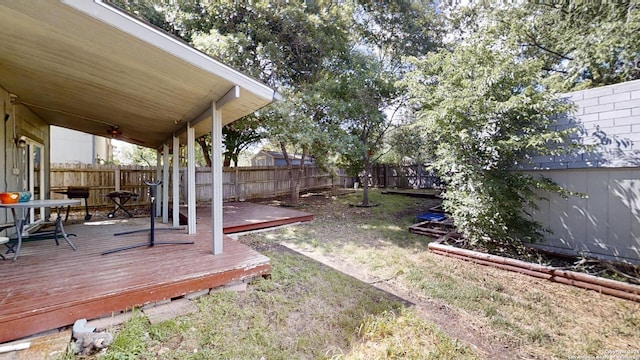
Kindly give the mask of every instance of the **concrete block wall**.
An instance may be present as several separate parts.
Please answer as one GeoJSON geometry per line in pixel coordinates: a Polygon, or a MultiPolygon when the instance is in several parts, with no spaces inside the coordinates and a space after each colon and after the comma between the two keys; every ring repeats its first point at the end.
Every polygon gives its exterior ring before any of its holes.
{"type": "Polygon", "coordinates": [[[563,96],[569,101],[576,105],[575,113],[559,115],[554,126],[556,130],[574,129],[573,141],[594,147],[594,151],[585,151],[572,155],[548,156],[539,156],[532,159],[530,164],[523,165],[523,169],[538,170],[552,170],[563,169],[636,167],[640,165],[640,80],[570,93],[563,96]]]}
{"type": "Polygon", "coordinates": [[[549,200],[539,202],[540,209],[534,212],[533,217],[551,231],[539,246],[563,253],[579,254],[612,260],[640,264],[640,80],[565,94],[566,98],[577,106],[574,113],[559,116],[554,126],[558,130],[570,128],[575,129],[574,141],[593,146],[590,150],[571,155],[555,156],[539,156],[522,168],[534,174],[546,176],[570,191],[582,193],[585,197],[571,197],[567,199],[551,194],[544,194],[549,200]]]}

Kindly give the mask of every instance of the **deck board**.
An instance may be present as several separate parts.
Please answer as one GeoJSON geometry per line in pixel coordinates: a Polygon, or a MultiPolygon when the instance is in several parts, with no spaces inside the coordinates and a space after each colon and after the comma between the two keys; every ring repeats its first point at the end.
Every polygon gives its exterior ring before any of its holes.
{"type": "MultiPolygon", "coordinates": [[[[198,208],[197,235],[186,234],[186,230],[158,230],[154,241],[194,241],[194,245],[160,245],[138,248],[106,255],[100,255],[106,250],[148,242],[148,232],[113,237],[118,232],[149,228],[149,218],[109,219],[65,226],[68,233],[75,233],[78,237],[70,237],[78,250],[74,251],[64,240],[57,247],[53,239],[24,242],[17,261],[0,261],[0,276],[3,280],[0,289],[0,343],[71,324],[78,319],[99,317],[147,303],[180,296],[188,293],[220,286],[231,282],[268,274],[270,270],[269,259],[237,241],[225,236],[223,243],[224,253],[212,255],[210,208],[198,208]]],[[[262,205],[253,208],[252,203],[244,203],[240,206],[225,206],[225,230],[243,228],[249,223],[253,228],[268,227],[283,221],[296,222],[303,218],[308,219],[309,214],[288,211],[289,218],[275,208],[262,205]]],[[[157,229],[169,226],[158,222],[157,229]]]]}
{"type": "MultiPolygon", "coordinates": [[[[311,221],[314,215],[287,208],[244,202],[230,202],[224,204],[224,232],[228,234],[272,227],[298,222],[311,221]]],[[[206,208],[201,211],[202,216],[210,216],[210,208],[206,208]]]]}

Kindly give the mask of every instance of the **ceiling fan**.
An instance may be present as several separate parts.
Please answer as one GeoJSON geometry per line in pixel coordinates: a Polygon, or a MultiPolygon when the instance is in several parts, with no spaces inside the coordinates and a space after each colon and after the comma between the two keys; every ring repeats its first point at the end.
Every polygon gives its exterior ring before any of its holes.
{"type": "Polygon", "coordinates": [[[105,131],[110,138],[120,140],[127,142],[142,144],[144,144],[144,141],[132,138],[125,136],[118,126],[111,126],[110,128],[105,131]]]}

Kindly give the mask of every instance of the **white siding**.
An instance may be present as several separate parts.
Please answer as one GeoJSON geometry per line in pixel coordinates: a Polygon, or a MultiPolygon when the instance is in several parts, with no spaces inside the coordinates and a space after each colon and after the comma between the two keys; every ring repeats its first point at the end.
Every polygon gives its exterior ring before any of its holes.
{"type": "Polygon", "coordinates": [[[56,163],[68,163],[93,164],[95,160],[94,145],[93,135],[77,131],[59,127],[51,126],[51,162],[56,163]]]}
{"type": "Polygon", "coordinates": [[[572,197],[566,200],[554,195],[549,195],[549,201],[540,202],[540,211],[535,213],[534,218],[553,231],[542,245],[571,253],[579,253],[617,260],[624,260],[640,264],[640,80],[570,93],[564,96],[578,106],[575,113],[559,116],[555,125],[557,129],[575,128],[579,131],[575,138],[582,143],[596,146],[594,150],[576,155],[536,157],[532,163],[523,167],[551,178],[566,189],[586,194],[587,198],[572,197]]]}
{"type": "Polygon", "coordinates": [[[534,213],[534,218],[552,231],[540,245],[568,252],[636,263],[640,263],[640,169],[605,169],[553,170],[536,172],[552,179],[560,185],[572,191],[579,192],[587,197],[570,197],[566,199],[556,195],[549,195],[549,201],[540,201],[540,210],[534,213]]]}

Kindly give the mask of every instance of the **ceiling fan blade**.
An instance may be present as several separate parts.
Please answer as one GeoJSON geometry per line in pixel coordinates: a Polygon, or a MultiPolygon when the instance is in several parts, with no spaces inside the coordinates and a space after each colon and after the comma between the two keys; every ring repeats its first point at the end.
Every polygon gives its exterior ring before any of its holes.
{"type": "Polygon", "coordinates": [[[144,141],[138,139],[132,138],[125,136],[121,130],[116,126],[111,126],[110,128],[106,130],[106,133],[113,139],[119,140],[132,143],[140,144],[140,145],[144,144],[144,141]]]}

